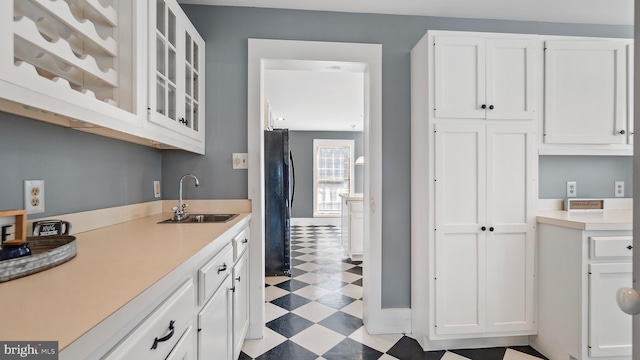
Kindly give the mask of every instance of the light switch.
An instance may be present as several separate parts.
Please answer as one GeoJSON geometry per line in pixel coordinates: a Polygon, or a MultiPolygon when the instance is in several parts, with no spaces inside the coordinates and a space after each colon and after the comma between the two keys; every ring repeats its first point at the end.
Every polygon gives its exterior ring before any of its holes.
{"type": "Polygon", "coordinates": [[[246,153],[233,153],[232,155],[232,159],[233,169],[248,169],[248,154],[246,153]]]}

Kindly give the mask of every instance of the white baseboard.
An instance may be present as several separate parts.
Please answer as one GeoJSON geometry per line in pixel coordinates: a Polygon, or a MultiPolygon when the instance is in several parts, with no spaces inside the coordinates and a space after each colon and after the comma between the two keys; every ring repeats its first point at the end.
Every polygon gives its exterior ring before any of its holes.
{"type": "Polygon", "coordinates": [[[444,340],[430,341],[423,339],[416,338],[412,335],[408,334],[406,335],[417,340],[422,347],[424,351],[431,351],[453,349],[478,348],[503,347],[516,346],[525,346],[530,344],[528,336],[512,336],[506,337],[484,338],[464,339],[444,340]]]}
{"type": "Polygon", "coordinates": [[[390,309],[381,309],[374,314],[370,314],[365,324],[367,331],[371,334],[386,334],[407,333],[411,332],[411,308],[392,308],[390,309]]]}
{"type": "Polygon", "coordinates": [[[341,226],[341,217],[330,217],[308,218],[302,218],[298,217],[296,218],[291,218],[291,225],[299,226],[322,225],[326,225],[341,226]]]}

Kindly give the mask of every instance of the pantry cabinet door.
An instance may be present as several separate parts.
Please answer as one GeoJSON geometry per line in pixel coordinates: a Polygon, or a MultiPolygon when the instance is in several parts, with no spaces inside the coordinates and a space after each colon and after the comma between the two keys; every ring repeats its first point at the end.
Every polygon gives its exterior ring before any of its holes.
{"type": "Polygon", "coordinates": [[[485,103],[485,41],[483,37],[441,36],[436,36],[434,48],[435,106],[435,118],[485,119],[485,111],[482,107],[485,103]]]}
{"type": "Polygon", "coordinates": [[[436,200],[435,259],[435,331],[437,335],[477,333],[483,332],[485,327],[485,267],[485,231],[481,231],[486,219],[486,202],[484,189],[486,185],[485,124],[437,124],[435,138],[435,196],[436,200]]]}
{"type": "Polygon", "coordinates": [[[531,124],[487,125],[487,238],[486,242],[487,266],[487,330],[492,332],[530,330],[534,328],[534,233],[535,217],[534,210],[537,169],[535,146],[536,139],[531,124]]]}
{"type": "Polygon", "coordinates": [[[527,120],[534,119],[537,105],[535,79],[536,70],[535,43],[532,39],[503,39],[486,39],[486,102],[487,106],[486,119],[517,120],[527,120]]]}
{"type": "Polygon", "coordinates": [[[626,115],[626,53],[625,44],[619,41],[546,41],[545,46],[545,83],[544,142],[554,144],[625,144],[627,140],[626,115]]]}

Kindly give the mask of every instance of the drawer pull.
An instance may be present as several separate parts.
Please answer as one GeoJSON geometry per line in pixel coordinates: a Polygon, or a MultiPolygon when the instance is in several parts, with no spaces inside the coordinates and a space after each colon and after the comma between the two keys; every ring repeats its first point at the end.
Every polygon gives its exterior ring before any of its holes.
{"type": "Polygon", "coordinates": [[[248,239],[246,238],[245,238],[240,242],[243,244],[244,244],[248,243],[248,239]]]}
{"type": "Polygon", "coordinates": [[[626,247],[626,248],[630,250],[634,247],[630,245],[626,247]]]}
{"type": "Polygon", "coordinates": [[[159,342],[163,342],[168,340],[171,339],[175,332],[174,323],[176,322],[173,320],[171,320],[169,326],[170,333],[165,336],[161,338],[156,337],[152,346],[151,349],[156,349],[159,342]]]}
{"type": "Polygon", "coordinates": [[[227,270],[227,266],[225,262],[223,265],[218,268],[217,273],[218,274],[222,273],[220,272],[225,272],[227,270]]]}

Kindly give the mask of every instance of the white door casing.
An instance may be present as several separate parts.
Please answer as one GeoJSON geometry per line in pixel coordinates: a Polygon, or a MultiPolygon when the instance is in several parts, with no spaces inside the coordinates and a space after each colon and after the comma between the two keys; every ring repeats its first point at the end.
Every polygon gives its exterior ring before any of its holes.
{"type": "Polygon", "coordinates": [[[251,276],[250,314],[251,320],[247,338],[258,338],[262,336],[264,320],[264,286],[259,286],[264,278],[264,191],[263,158],[262,154],[264,121],[262,117],[263,102],[262,73],[266,59],[302,60],[311,61],[336,61],[358,63],[365,67],[364,152],[368,160],[364,168],[364,239],[364,262],[371,265],[364,268],[363,276],[365,280],[364,286],[363,309],[364,322],[369,333],[374,334],[389,332],[410,332],[411,309],[382,309],[382,183],[382,47],[378,44],[335,43],[325,42],[254,39],[249,39],[248,64],[248,148],[249,158],[248,181],[248,196],[252,201],[252,213],[251,232],[256,241],[251,241],[250,263],[253,269],[251,276]]]}

